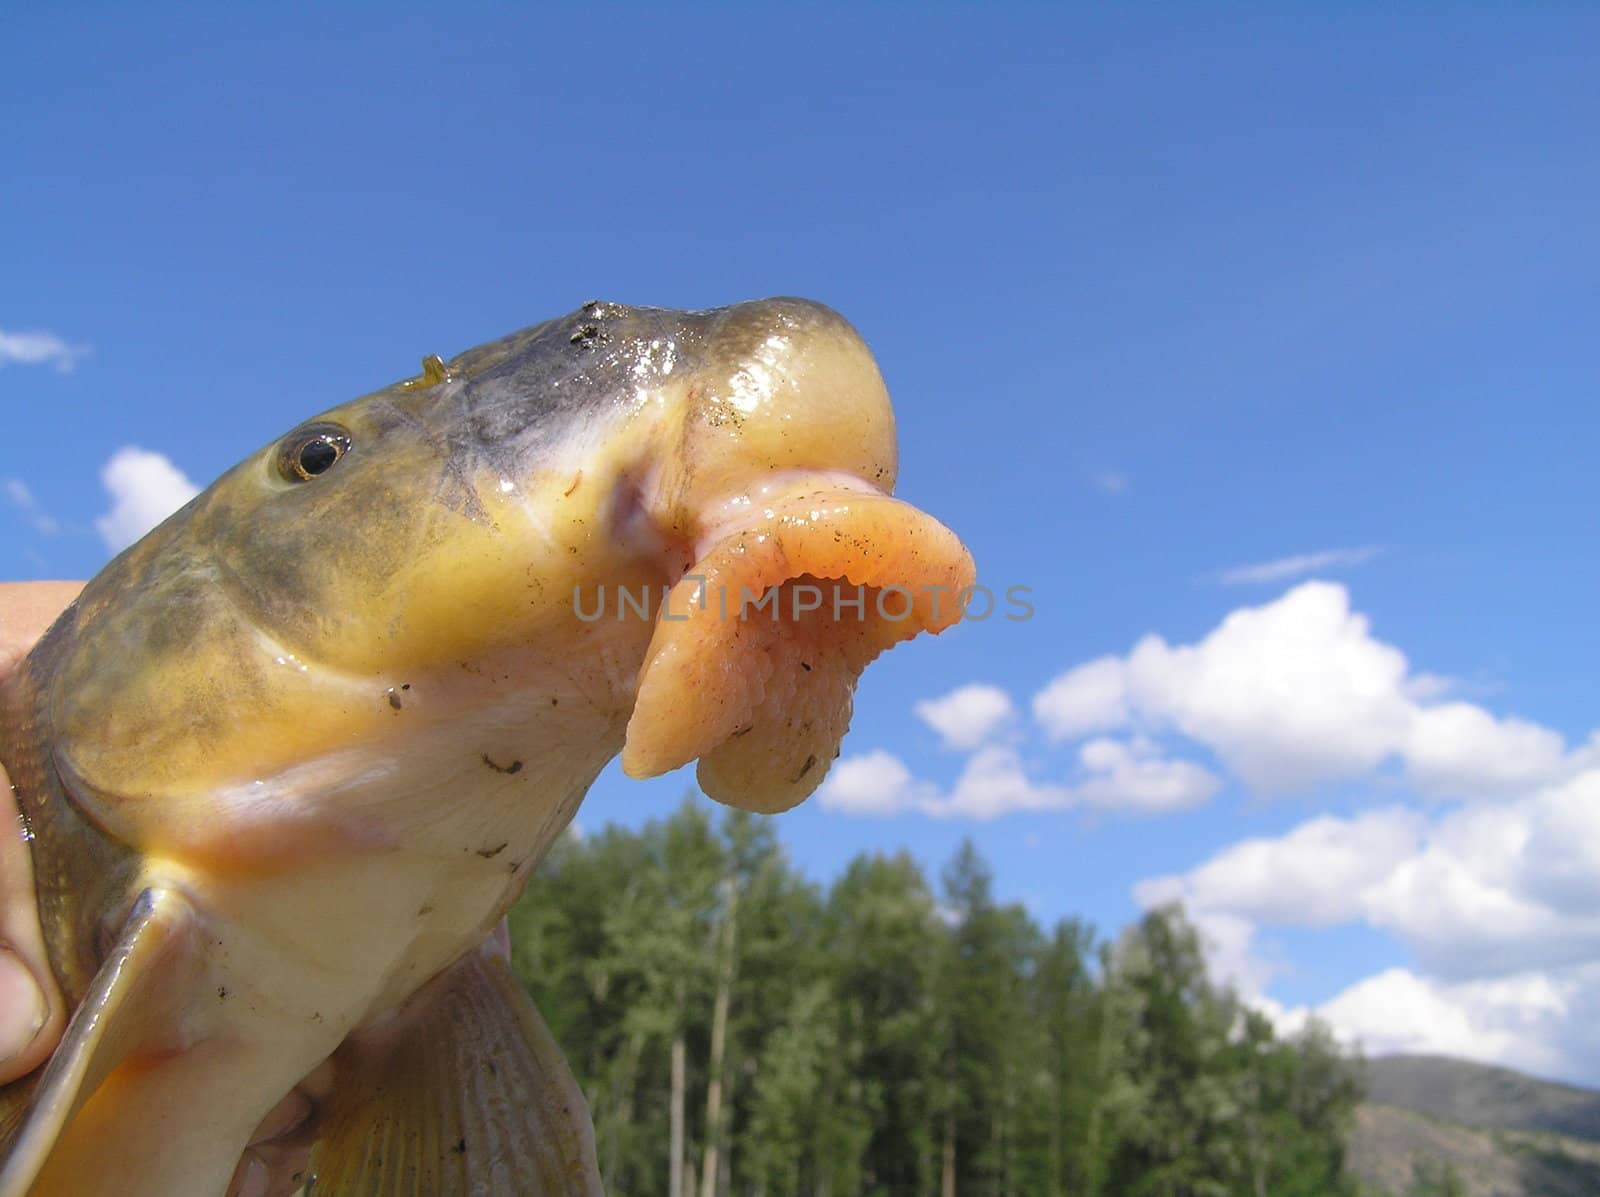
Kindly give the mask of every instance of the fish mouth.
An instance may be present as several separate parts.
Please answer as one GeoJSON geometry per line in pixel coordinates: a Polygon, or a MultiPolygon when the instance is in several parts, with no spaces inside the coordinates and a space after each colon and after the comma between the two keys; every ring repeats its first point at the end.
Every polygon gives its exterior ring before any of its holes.
{"type": "Polygon", "coordinates": [[[883,651],[922,632],[938,633],[960,620],[960,592],[974,584],[974,561],[954,533],[932,517],[859,479],[819,473],[775,479],[757,493],[727,502],[694,540],[694,563],[665,596],[646,655],[622,754],[623,772],[635,778],[658,776],[698,759],[697,780],[708,797],[763,814],[789,809],[811,794],[826,776],[850,721],[854,688],[864,668],[883,651]]]}

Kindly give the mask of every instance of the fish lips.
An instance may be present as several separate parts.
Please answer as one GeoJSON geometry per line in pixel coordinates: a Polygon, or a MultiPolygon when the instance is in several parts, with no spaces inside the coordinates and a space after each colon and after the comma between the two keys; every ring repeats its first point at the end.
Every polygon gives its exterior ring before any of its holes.
{"type": "Polygon", "coordinates": [[[932,517],[864,482],[821,474],[791,478],[723,507],[723,517],[696,537],[696,560],[658,609],[622,754],[622,767],[630,777],[654,777],[698,759],[697,780],[708,797],[763,814],[789,809],[811,794],[826,776],[850,721],[854,688],[864,668],[885,649],[924,632],[938,633],[960,620],[960,592],[975,582],[973,559],[954,533],[932,517]]]}

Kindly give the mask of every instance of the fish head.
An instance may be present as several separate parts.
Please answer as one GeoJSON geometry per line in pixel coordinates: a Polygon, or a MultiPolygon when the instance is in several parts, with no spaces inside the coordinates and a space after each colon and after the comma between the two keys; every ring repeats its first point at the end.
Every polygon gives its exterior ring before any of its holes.
{"type": "Polygon", "coordinates": [[[315,816],[381,836],[385,804],[423,822],[454,817],[443,804],[532,784],[559,795],[566,816],[600,767],[620,749],[629,774],[654,775],[699,759],[701,785],[714,797],[760,811],[792,806],[821,782],[847,724],[856,676],[886,646],[956,621],[955,591],[972,581],[972,560],[947,528],[890,496],[897,468],[893,412],[875,362],[860,336],[828,307],[778,298],[696,313],[598,303],[444,361],[427,359],[422,374],[317,415],[248,458],[101,572],[68,615],[74,638],[49,695],[58,766],[98,820],[130,844],[169,854],[271,852],[279,828],[315,816]],[[239,811],[262,815],[240,836],[239,811]]]}

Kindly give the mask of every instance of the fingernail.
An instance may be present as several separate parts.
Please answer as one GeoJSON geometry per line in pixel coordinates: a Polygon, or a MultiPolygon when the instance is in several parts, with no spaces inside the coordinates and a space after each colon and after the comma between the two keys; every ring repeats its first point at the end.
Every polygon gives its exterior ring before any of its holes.
{"type": "Polygon", "coordinates": [[[252,1153],[247,1152],[236,1175],[236,1185],[231,1191],[231,1197],[266,1197],[270,1190],[272,1178],[271,1171],[263,1161],[252,1153]]]}
{"type": "Polygon", "coordinates": [[[44,997],[34,977],[11,953],[0,950],[0,1059],[9,1059],[28,1046],[43,1027],[47,1013],[44,997]]]}

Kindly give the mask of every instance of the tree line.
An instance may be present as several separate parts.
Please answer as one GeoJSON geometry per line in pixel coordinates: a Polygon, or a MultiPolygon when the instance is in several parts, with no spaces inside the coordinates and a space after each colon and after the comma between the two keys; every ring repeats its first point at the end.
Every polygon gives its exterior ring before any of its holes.
{"type": "Polygon", "coordinates": [[[1021,906],[998,902],[990,869],[970,842],[960,847],[935,886],[909,855],[859,855],[826,890],[807,881],[786,859],[771,821],[732,810],[713,820],[705,802],[688,801],[672,816],[635,831],[611,826],[587,837],[563,836],[511,917],[514,964],[564,1049],[591,1105],[602,1172],[612,1197],[849,1197],[899,1194],[937,1197],[1339,1197],[1361,1191],[1345,1170],[1344,1143],[1360,1096],[1359,1071],[1320,1026],[1283,1038],[1263,1015],[1208,979],[1200,937],[1177,908],[1156,909],[1109,941],[1074,918],[1041,928],[1021,906]]]}

